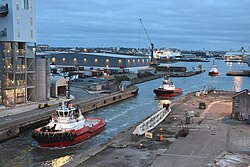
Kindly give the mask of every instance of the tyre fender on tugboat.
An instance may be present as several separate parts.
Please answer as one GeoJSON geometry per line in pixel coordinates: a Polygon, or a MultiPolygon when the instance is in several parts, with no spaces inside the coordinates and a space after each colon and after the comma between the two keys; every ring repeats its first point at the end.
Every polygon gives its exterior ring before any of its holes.
{"type": "Polygon", "coordinates": [[[10,136],[12,136],[14,132],[13,131],[12,129],[8,129],[7,131],[7,135],[10,136]]]}
{"type": "Polygon", "coordinates": [[[52,141],[53,139],[53,134],[52,133],[48,133],[48,137],[49,141],[52,141]]]}
{"type": "Polygon", "coordinates": [[[65,138],[66,140],[70,140],[71,136],[71,133],[70,132],[66,132],[65,134],[65,138]]]}
{"type": "Polygon", "coordinates": [[[64,139],[64,135],[62,133],[58,133],[60,134],[57,134],[57,140],[59,141],[63,141],[64,139]]]}
{"type": "Polygon", "coordinates": [[[32,133],[32,138],[37,138],[39,136],[38,132],[34,131],[32,133]]]}

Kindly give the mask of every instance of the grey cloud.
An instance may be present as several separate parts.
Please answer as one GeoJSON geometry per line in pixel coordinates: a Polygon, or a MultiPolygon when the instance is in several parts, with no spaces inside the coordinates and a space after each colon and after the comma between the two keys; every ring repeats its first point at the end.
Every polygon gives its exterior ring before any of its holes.
{"type": "MultiPolygon", "coordinates": [[[[242,46],[246,45],[250,45],[250,23],[249,25],[250,14],[249,9],[250,1],[246,0],[190,0],[186,1],[182,0],[170,0],[166,1],[158,0],[123,0],[119,1],[109,0],[90,0],[92,1],[80,0],[69,1],[63,0],[42,0],[37,2],[38,43],[47,43],[53,46],[112,46],[139,47],[139,18],[143,18],[143,22],[152,41],[157,48],[164,47],[175,47],[183,49],[200,49],[205,48],[217,50],[225,50],[229,48],[238,49],[242,46]]],[[[142,47],[148,47],[149,45],[142,32],[141,37],[142,47]]]]}

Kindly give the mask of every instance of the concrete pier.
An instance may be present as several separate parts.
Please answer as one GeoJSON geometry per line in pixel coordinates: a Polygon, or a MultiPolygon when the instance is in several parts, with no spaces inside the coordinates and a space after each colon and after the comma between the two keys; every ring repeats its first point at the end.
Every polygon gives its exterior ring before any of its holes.
{"type": "Polygon", "coordinates": [[[250,138],[249,126],[244,122],[235,121],[230,118],[233,92],[218,91],[212,92],[205,96],[199,97],[195,96],[195,93],[191,93],[176,101],[171,105],[172,113],[157,127],[150,132],[155,136],[161,134],[163,138],[154,138],[150,139],[143,136],[135,139],[131,135],[134,129],[139,123],[129,128],[110,140],[105,144],[89,151],[86,156],[79,157],[75,157],[74,160],[64,166],[93,166],[100,167],[104,164],[111,167],[120,166],[141,166],[162,167],[169,166],[173,167],[186,166],[198,167],[203,166],[217,166],[221,163],[226,165],[222,167],[233,165],[231,166],[248,166],[250,161],[249,151],[250,152],[249,142],[246,139],[250,138]],[[181,128],[180,122],[185,121],[186,110],[194,110],[195,114],[191,122],[187,125],[189,129],[189,134],[185,137],[171,137],[181,128]],[[199,102],[203,101],[209,106],[205,109],[199,109],[199,102]]]}
{"type": "Polygon", "coordinates": [[[225,74],[228,76],[250,76],[250,70],[245,70],[241,71],[230,71],[225,74]]]}

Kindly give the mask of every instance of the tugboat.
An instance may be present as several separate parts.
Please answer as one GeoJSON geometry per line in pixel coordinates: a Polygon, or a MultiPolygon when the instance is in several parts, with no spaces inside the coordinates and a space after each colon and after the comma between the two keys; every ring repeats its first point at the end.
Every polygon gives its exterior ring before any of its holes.
{"type": "Polygon", "coordinates": [[[175,88],[175,87],[172,81],[169,76],[165,76],[162,84],[158,89],[154,89],[153,93],[154,92],[155,93],[157,97],[174,97],[179,95],[182,94],[182,90],[179,88],[175,88]]]}
{"type": "Polygon", "coordinates": [[[213,61],[213,65],[211,65],[210,70],[208,74],[210,76],[217,76],[219,73],[216,65],[215,64],[214,59],[213,61]]]}
{"type": "Polygon", "coordinates": [[[70,146],[76,144],[97,134],[104,130],[106,124],[104,120],[100,118],[84,118],[78,106],[76,108],[71,105],[70,101],[63,101],[58,110],[56,110],[57,118],[52,117],[50,123],[45,126],[35,129],[32,133],[32,138],[42,147],[63,147],[70,146]]]}

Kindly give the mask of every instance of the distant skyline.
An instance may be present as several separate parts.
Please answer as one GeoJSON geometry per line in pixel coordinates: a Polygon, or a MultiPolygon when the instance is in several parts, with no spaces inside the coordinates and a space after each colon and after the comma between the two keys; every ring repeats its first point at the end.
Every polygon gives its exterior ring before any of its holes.
{"type": "Polygon", "coordinates": [[[146,48],[151,47],[144,32],[139,30],[139,18],[141,18],[151,40],[154,44],[156,48],[166,47],[167,48],[178,48],[184,50],[206,49],[207,50],[226,50],[230,49],[237,50],[244,46],[245,50],[250,50],[250,1],[248,0],[190,0],[186,1],[182,0],[170,0],[166,1],[158,0],[151,1],[147,0],[123,0],[119,1],[111,0],[90,0],[92,1],[80,0],[69,1],[63,0],[39,0],[37,3],[37,44],[48,44],[55,47],[121,47],[146,48]]]}

